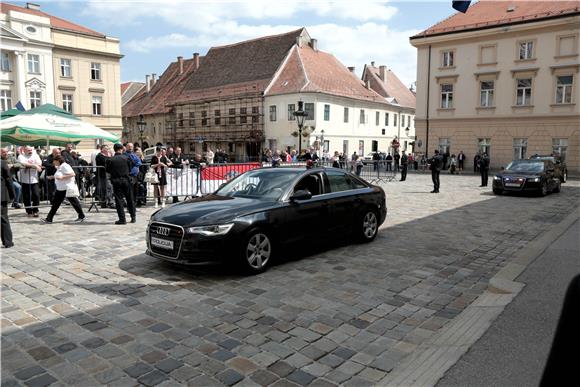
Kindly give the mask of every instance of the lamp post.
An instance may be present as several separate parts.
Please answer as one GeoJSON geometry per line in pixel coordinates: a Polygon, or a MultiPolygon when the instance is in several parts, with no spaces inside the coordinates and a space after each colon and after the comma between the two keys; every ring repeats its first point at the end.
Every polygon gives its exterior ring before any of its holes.
{"type": "Polygon", "coordinates": [[[323,128],[321,131],[321,158],[322,160],[325,152],[325,149],[324,136],[325,132],[323,128]]]}
{"type": "Polygon", "coordinates": [[[139,117],[139,121],[137,122],[138,130],[139,128],[140,143],[141,149],[142,147],[144,151],[143,144],[143,135],[146,124],[143,114],[140,114],[139,117]]]}
{"type": "MultiPolygon", "coordinates": [[[[406,137],[409,138],[409,136],[410,128],[408,127],[406,127],[405,131],[404,129],[406,137]]],[[[406,153],[407,149],[406,147],[404,151],[405,151],[406,153]]],[[[408,141],[408,139],[406,142],[407,145],[408,141]]]]}
{"type": "Polygon", "coordinates": [[[296,117],[298,128],[299,148],[298,153],[298,157],[302,156],[301,155],[302,143],[302,131],[306,114],[304,110],[304,105],[303,101],[298,101],[298,109],[292,114],[296,117]]]}

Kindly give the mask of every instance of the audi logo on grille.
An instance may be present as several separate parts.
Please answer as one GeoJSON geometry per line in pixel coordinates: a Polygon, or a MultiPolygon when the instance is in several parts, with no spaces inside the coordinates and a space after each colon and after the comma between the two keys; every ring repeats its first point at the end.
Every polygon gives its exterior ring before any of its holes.
{"type": "Polygon", "coordinates": [[[157,226],[156,232],[158,235],[169,236],[170,232],[170,229],[168,227],[164,227],[160,226],[158,228],[157,226]]]}

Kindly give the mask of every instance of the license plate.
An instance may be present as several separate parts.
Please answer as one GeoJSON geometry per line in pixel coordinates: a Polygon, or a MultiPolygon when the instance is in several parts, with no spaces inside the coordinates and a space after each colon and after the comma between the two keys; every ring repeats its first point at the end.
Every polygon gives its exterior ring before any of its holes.
{"type": "Polygon", "coordinates": [[[173,250],[174,246],[174,242],[170,240],[162,239],[154,237],[151,237],[151,245],[154,246],[164,249],[171,250],[173,250]]]}
{"type": "Polygon", "coordinates": [[[519,183],[505,183],[505,186],[508,187],[519,187],[522,185],[519,183]]]}

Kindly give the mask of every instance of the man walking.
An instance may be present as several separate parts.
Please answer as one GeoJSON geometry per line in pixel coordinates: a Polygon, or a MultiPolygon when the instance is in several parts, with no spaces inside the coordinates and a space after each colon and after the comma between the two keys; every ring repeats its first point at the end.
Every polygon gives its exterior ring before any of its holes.
{"type": "Polygon", "coordinates": [[[429,161],[429,163],[432,175],[432,180],[434,185],[434,189],[430,193],[439,193],[440,183],[440,172],[443,167],[443,158],[440,154],[439,150],[435,150],[435,154],[429,161]]]}
{"type": "Polygon", "coordinates": [[[400,181],[404,181],[406,180],[408,165],[408,157],[405,152],[402,153],[401,162],[401,177],[400,181]]]}
{"type": "Polygon", "coordinates": [[[457,158],[458,164],[458,168],[459,172],[462,172],[464,167],[464,162],[466,158],[466,157],[462,150],[461,150],[458,155],[457,158]]]}
{"type": "Polygon", "coordinates": [[[47,157],[43,163],[43,166],[45,170],[45,176],[47,183],[47,195],[48,199],[51,204],[53,203],[53,199],[56,189],[55,181],[54,176],[56,169],[53,164],[53,158],[60,154],[60,149],[54,148],[51,154],[47,157]]]}
{"type": "Polygon", "coordinates": [[[7,163],[8,151],[4,148],[2,148],[0,156],[1,157],[0,164],[1,171],[0,192],[1,218],[0,231],[2,244],[6,249],[14,246],[12,239],[12,233],[8,215],[8,201],[14,199],[14,191],[10,171],[7,163]]]}
{"type": "Polygon", "coordinates": [[[387,171],[391,171],[392,169],[392,164],[393,158],[391,154],[389,152],[386,158],[387,170],[387,171]]]}
{"type": "Polygon", "coordinates": [[[130,171],[130,177],[131,191],[133,199],[133,203],[137,203],[137,194],[139,187],[138,175],[139,173],[140,167],[142,163],[141,159],[134,153],[134,146],[131,142],[126,144],[126,149],[125,153],[132,162],[132,167],[130,171]]]}
{"type": "Polygon", "coordinates": [[[26,212],[29,217],[39,217],[39,211],[38,206],[40,202],[39,175],[42,169],[41,167],[42,163],[41,159],[31,146],[25,146],[25,154],[18,155],[18,161],[22,166],[19,172],[19,178],[22,188],[24,204],[26,208],[26,212]]]}
{"type": "Polygon", "coordinates": [[[490,159],[486,152],[484,152],[479,160],[479,166],[481,178],[481,183],[480,187],[486,187],[488,184],[488,173],[489,169],[490,159]]]}
{"type": "Polygon", "coordinates": [[[110,187],[110,182],[109,182],[106,170],[106,164],[109,159],[111,155],[110,154],[108,145],[101,145],[101,152],[95,157],[96,171],[96,193],[99,200],[102,208],[113,208],[112,199],[112,187],[110,187]]]}
{"type": "Polygon", "coordinates": [[[130,159],[123,152],[123,145],[118,143],[114,145],[115,155],[106,161],[106,171],[110,174],[113,187],[113,192],[115,200],[115,204],[119,220],[114,223],[120,225],[126,224],[126,218],[123,206],[123,199],[125,199],[131,218],[131,223],[136,223],[136,214],[130,182],[130,173],[133,165],[130,159]]]}
{"type": "Polygon", "coordinates": [[[399,171],[400,169],[400,159],[401,157],[398,151],[396,151],[394,155],[394,171],[399,171]]]}

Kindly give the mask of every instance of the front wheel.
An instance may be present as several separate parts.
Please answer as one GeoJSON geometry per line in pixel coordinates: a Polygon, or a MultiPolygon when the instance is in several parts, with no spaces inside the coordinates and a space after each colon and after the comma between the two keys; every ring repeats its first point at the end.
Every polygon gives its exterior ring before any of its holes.
{"type": "Polygon", "coordinates": [[[360,222],[359,237],[362,242],[365,243],[373,241],[375,239],[378,232],[379,225],[377,212],[373,210],[366,210],[360,222]]]}
{"type": "Polygon", "coordinates": [[[548,186],[547,182],[543,182],[545,183],[542,183],[540,193],[541,196],[545,196],[547,195],[549,191],[548,190],[548,186]]]}
{"type": "Polygon", "coordinates": [[[253,274],[257,274],[266,270],[272,255],[272,242],[269,236],[261,230],[256,230],[249,233],[242,244],[241,258],[240,263],[243,270],[248,273],[253,274]]]}

